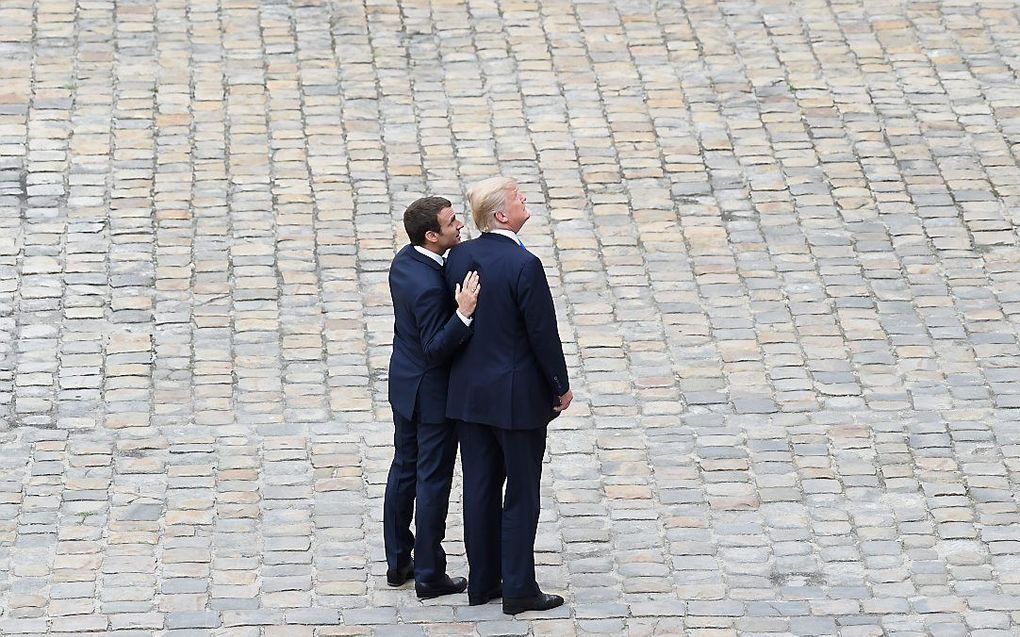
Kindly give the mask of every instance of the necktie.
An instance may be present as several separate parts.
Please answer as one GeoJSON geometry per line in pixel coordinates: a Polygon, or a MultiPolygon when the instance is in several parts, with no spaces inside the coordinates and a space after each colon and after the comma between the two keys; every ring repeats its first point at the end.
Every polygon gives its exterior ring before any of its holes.
{"type": "Polygon", "coordinates": [[[518,238],[518,242],[521,248],[526,250],[524,243],[518,238]]]}

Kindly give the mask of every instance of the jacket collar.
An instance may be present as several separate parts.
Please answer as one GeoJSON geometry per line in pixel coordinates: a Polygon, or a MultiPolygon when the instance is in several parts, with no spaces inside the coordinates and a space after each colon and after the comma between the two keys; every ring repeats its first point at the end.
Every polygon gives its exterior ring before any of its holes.
{"type": "Polygon", "coordinates": [[[439,255],[424,248],[419,246],[412,246],[413,249],[419,254],[431,260],[436,263],[442,267],[445,263],[445,258],[441,255],[439,255]]]}
{"type": "Polygon", "coordinates": [[[511,231],[506,231],[506,235],[502,232],[487,231],[480,234],[478,238],[490,239],[501,242],[505,240],[508,240],[512,242],[516,245],[520,244],[519,238],[510,237],[511,231]]]}
{"type": "Polygon", "coordinates": [[[512,240],[516,243],[521,244],[519,236],[514,232],[510,230],[501,228],[497,228],[489,231],[486,233],[489,234],[498,235],[506,237],[512,240]]]}
{"type": "Polygon", "coordinates": [[[434,259],[418,251],[413,244],[408,244],[406,249],[409,255],[414,259],[434,269],[438,270],[442,270],[442,265],[434,259]]]}

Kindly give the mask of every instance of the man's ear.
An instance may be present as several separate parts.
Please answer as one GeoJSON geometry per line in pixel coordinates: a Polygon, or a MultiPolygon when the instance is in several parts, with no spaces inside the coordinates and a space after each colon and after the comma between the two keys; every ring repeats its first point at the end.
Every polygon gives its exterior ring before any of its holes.
{"type": "Polygon", "coordinates": [[[434,231],[428,230],[425,234],[425,244],[430,242],[434,243],[438,241],[439,235],[434,231]]]}

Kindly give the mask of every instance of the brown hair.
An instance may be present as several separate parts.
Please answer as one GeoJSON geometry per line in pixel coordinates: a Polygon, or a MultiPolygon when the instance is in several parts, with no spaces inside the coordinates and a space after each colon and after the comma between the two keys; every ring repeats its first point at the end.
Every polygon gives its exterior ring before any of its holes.
{"type": "Polygon", "coordinates": [[[451,201],[441,197],[431,196],[418,199],[408,206],[403,215],[403,221],[405,230],[411,243],[421,247],[425,241],[425,235],[429,230],[437,233],[441,232],[438,216],[443,209],[451,207],[451,201]]]}

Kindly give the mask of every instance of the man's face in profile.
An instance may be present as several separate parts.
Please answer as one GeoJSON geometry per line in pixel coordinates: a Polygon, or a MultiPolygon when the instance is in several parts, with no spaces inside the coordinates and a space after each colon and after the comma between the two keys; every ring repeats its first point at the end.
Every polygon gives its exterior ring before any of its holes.
{"type": "Polygon", "coordinates": [[[507,223],[515,232],[519,231],[530,217],[530,213],[525,206],[526,198],[520,191],[516,184],[507,190],[507,200],[505,213],[508,219],[507,223]]]}
{"type": "Polygon", "coordinates": [[[442,252],[444,252],[461,241],[460,231],[464,226],[450,206],[441,210],[437,216],[437,220],[440,228],[436,241],[442,252]]]}

